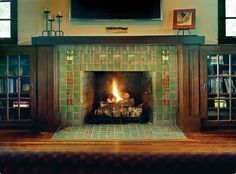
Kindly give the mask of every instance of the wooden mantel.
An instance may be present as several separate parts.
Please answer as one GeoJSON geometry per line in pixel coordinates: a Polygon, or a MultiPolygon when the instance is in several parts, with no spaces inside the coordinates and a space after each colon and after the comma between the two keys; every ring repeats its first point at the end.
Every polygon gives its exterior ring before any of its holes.
{"type": "Polygon", "coordinates": [[[189,35],[183,35],[179,36],[173,35],[162,35],[158,36],[49,36],[51,37],[44,36],[32,37],[32,45],[51,45],[72,44],[138,44],[162,44],[175,45],[179,44],[188,45],[194,45],[203,44],[205,41],[205,37],[203,36],[189,35]]]}

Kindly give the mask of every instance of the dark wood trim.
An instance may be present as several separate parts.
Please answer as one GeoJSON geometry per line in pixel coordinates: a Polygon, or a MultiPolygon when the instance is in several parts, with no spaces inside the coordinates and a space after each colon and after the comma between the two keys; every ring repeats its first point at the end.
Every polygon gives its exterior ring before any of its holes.
{"type": "Polygon", "coordinates": [[[50,45],[69,44],[166,44],[170,45],[183,44],[202,44],[206,41],[204,36],[178,36],[172,35],[174,36],[64,36],[46,37],[42,36],[36,37],[32,37],[32,44],[35,45],[50,45]]]}

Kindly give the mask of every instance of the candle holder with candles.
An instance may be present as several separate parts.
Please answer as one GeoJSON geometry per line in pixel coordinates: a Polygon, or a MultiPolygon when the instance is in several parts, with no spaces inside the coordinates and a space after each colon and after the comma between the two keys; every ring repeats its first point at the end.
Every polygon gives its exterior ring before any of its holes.
{"type": "Polygon", "coordinates": [[[45,7],[44,11],[45,19],[45,30],[42,31],[42,36],[49,36],[49,32],[50,32],[48,28],[48,16],[50,12],[47,7],[46,9],[45,7]]]}
{"type": "Polygon", "coordinates": [[[49,15],[48,20],[50,23],[49,37],[50,36],[55,36],[56,32],[57,31],[53,30],[53,22],[55,21],[54,16],[55,15],[49,15]]]}
{"type": "Polygon", "coordinates": [[[63,16],[61,11],[60,10],[56,16],[58,20],[58,29],[55,34],[57,35],[55,36],[64,36],[64,33],[61,29],[61,19],[63,16]]]}

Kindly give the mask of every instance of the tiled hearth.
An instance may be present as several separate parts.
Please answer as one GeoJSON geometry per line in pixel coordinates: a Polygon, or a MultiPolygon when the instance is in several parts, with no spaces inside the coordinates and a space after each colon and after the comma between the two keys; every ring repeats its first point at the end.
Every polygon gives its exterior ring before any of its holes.
{"type": "Polygon", "coordinates": [[[152,81],[152,107],[153,112],[151,121],[153,125],[165,123],[175,123],[177,110],[177,51],[176,46],[170,46],[150,44],[130,44],[126,45],[112,44],[76,44],[74,45],[62,45],[56,47],[57,56],[59,60],[59,97],[60,115],[62,123],[62,126],[74,126],[83,124],[85,116],[85,90],[87,87],[86,78],[86,72],[90,71],[94,72],[96,71],[119,72],[123,71],[128,72],[147,72],[150,74],[152,81]]]}
{"type": "Polygon", "coordinates": [[[180,129],[178,127],[171,125],[168,124],[155,126],[148,124],[141,124],[133,123],[131,124],[92,124],[94,125],[88,124],[84,124],[79,126],[69,127],[64,128],[60,129],[53,135],[52,139],[57,140],[89,140],[93,139],[102,140],[102,139],[107,140],[136,140],[169,139],[187,139],[180,129]]]}

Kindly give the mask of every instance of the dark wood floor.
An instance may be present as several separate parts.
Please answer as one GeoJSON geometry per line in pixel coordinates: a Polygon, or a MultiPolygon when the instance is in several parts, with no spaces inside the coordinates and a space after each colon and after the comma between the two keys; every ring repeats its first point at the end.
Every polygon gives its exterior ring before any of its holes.
{"type": "Polygon", "coordinates": [[[188,139],[184,140],[183,139],[161,140],[132,141],[116,141],[112,140],[100,141],[96,140],[92,141],[77,140],[69,141],[65,141],[51,140],[52,133],[42,132],[35,133],[30,131],[20,130],[0,130],[0,149],[3,150],[25,151],[48,152],[94,152],[98,153],[102,152],[115,153],[202,153],[212,153],[214,154],[231,153],[229,154],[236,153],[236,131],[210,131],[199,133],[191,133],[185,134],[188,139]]]}

